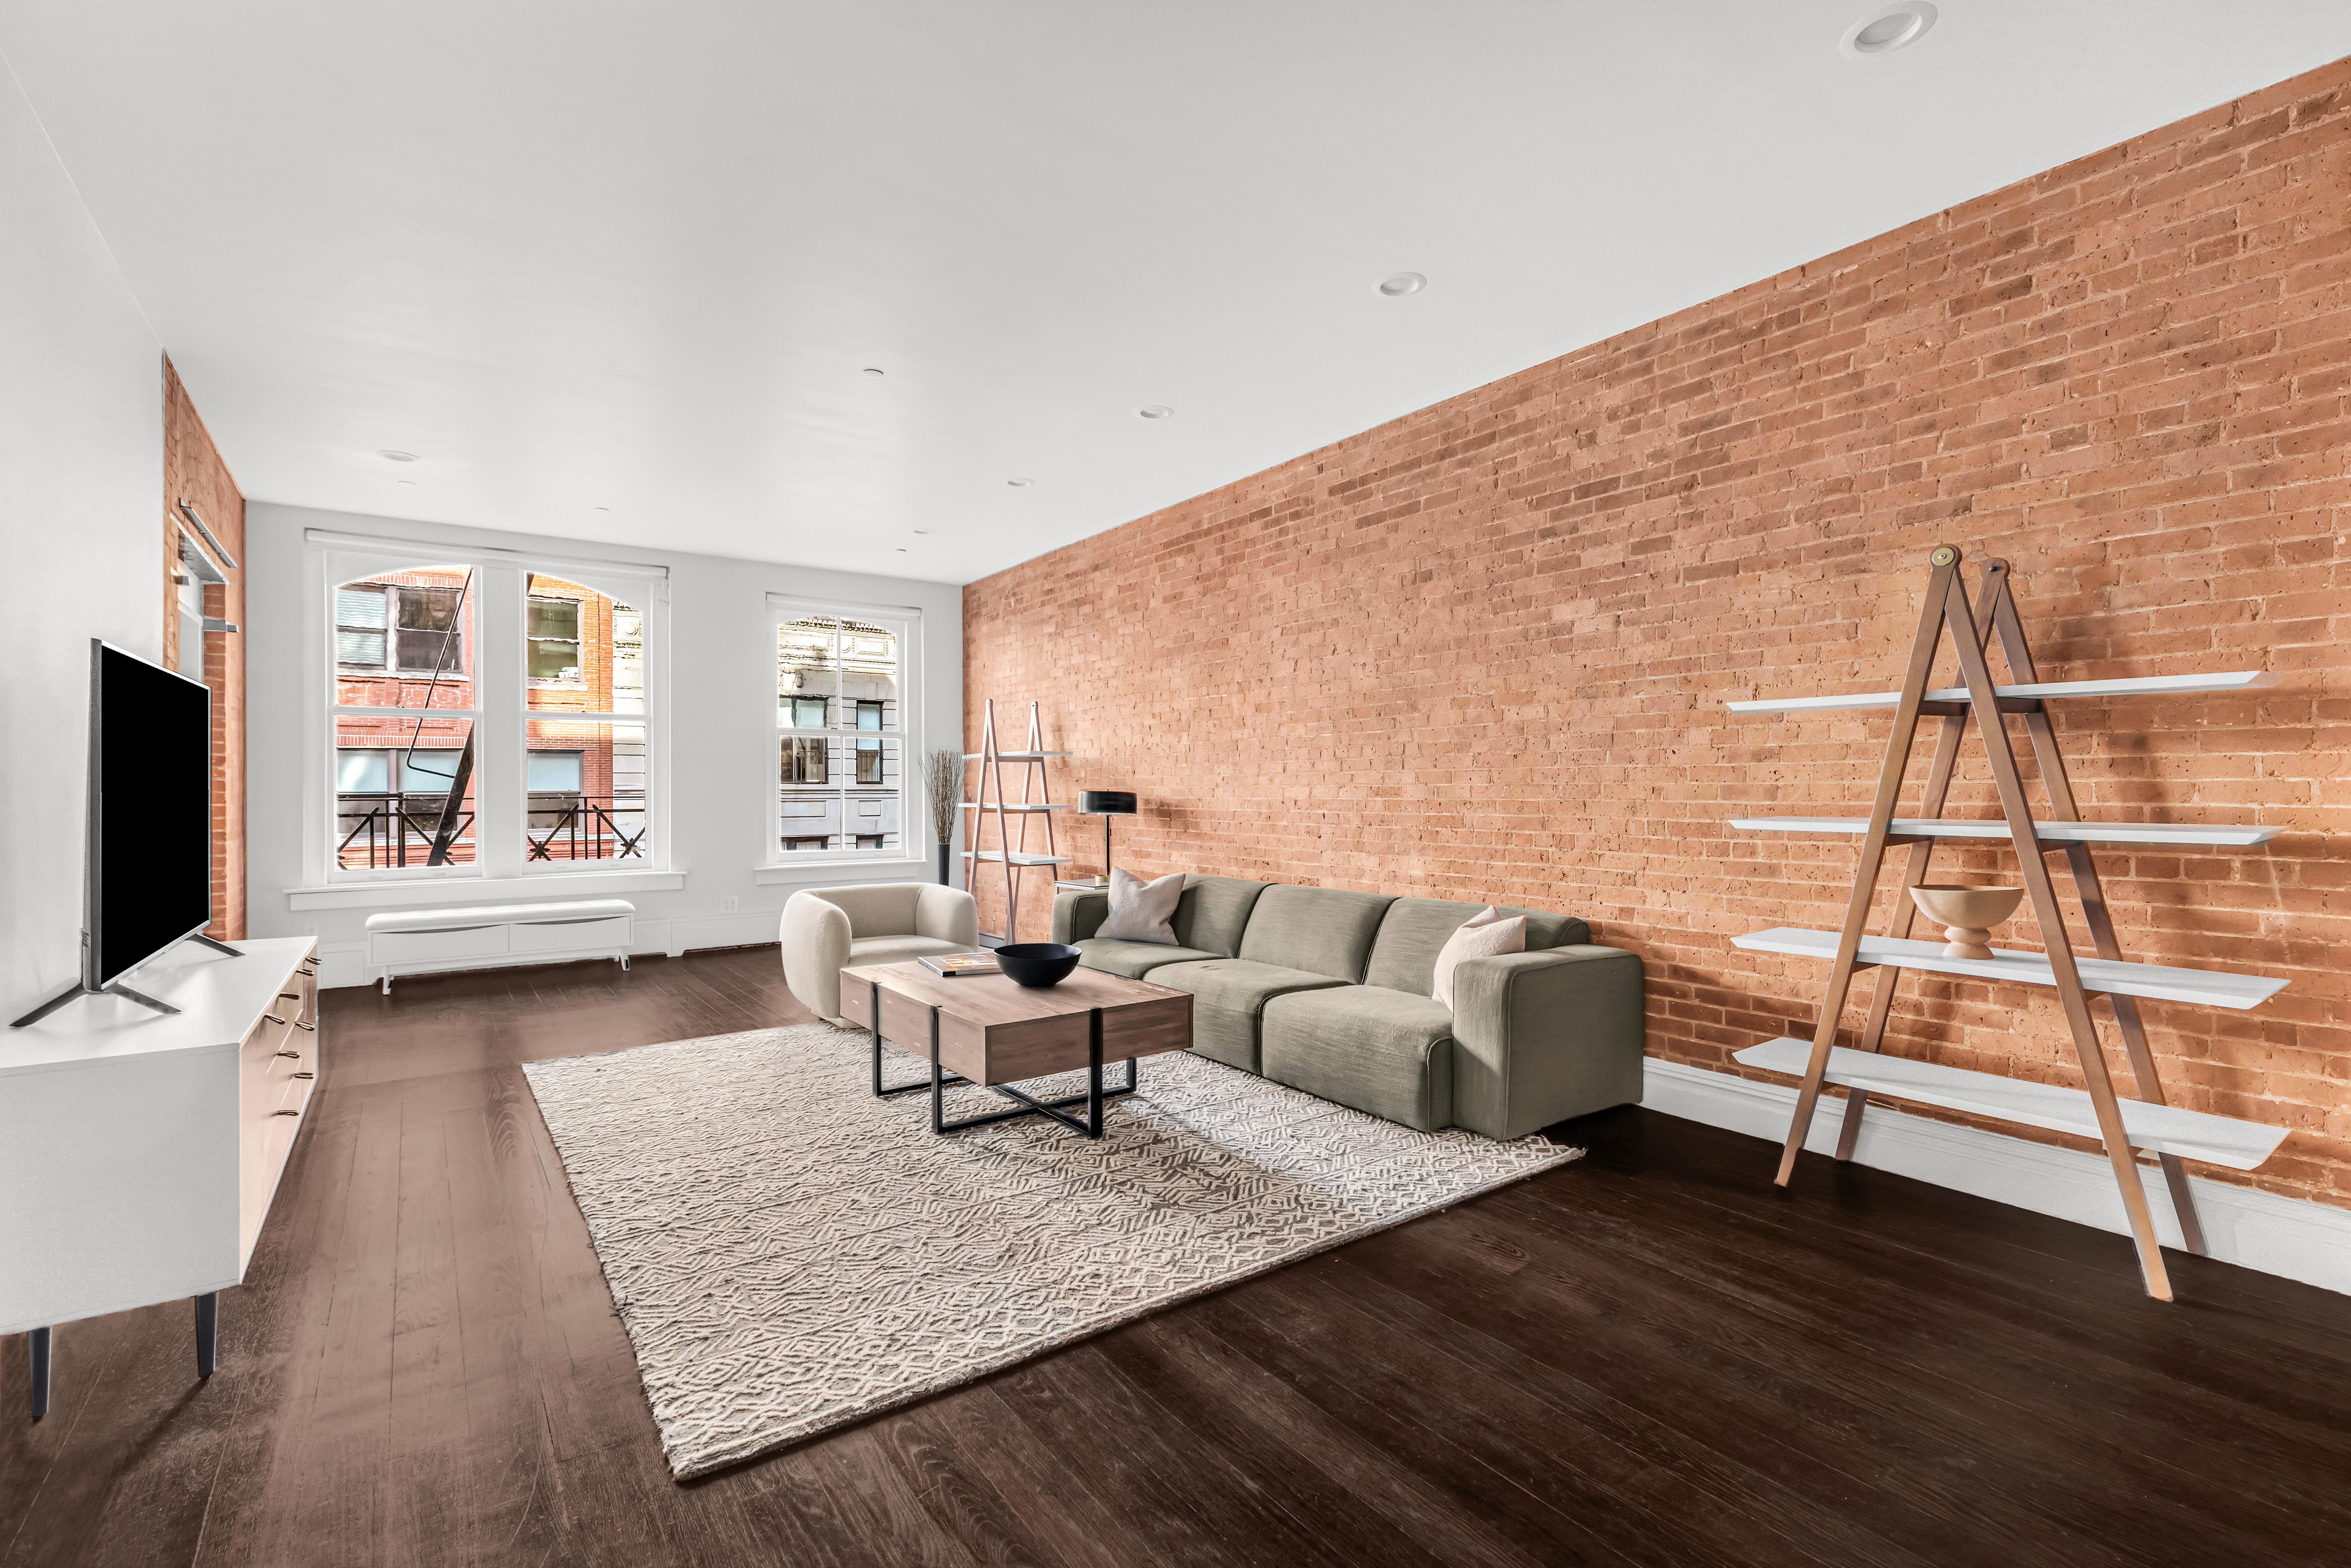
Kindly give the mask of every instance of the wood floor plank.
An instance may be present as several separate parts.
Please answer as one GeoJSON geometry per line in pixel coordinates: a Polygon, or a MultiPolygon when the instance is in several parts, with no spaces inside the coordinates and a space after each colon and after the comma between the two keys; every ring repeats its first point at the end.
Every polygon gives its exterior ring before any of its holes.
{"type": "Polygon", "coordinates": [[[59,1327],[56,1410],[38,1426],[22,1420],[23,1336],[0,1339],[0,1564],[1034,1564],[1040,1568],[1353,1563],[1906,1564],[2165,1568],[2197,1560],[2268,1568],[2330,1562],[2351,1530],[2351,1320],[2341,1297],[2199,1259],[2177,1260],[2179,1304],[2146,1302],[2118,1238],[1809,1156],[1782,1193],[1762,1142],[1627,1108],[1559,1131],[1592,1151],[1583,1161],[856,1427],[682,1486],[670,1476],[623,1327],[520,1066],[527,1061],[808,1020],[768,946],[661,959],[435,976],[324,996],[320,1086],[245,1285],[224,1295],[221,1373],[194,1387],[184,1302],[59,1327]]]}
{"type": "MultiPolygon", "coordinates": [[[[1933,1260],[1919,1260],[1926,1281],[1897,1283],[1882,1270],[1853,1270],[1825,1237],[1811,1242],[1782,1235],[1771,1249],[1736,1228],[1653,1211],[1638,1221],[1607,1220],[1618,1243],[1651,1263],[1730,1290],[1749,1304],[1841,1341],[1855,1354],[1895,1362],[1915,1389],[1928,1386],[1948,1345],[1960,1340],[1970,1346],[1966,1375],[1970,1401],[2004,1407],[2022,1449],[2042,1433],[2055,1434],[2074,1456],[2103,1455],[2113,1464],[2137,1469],[2157,1510],[2187,1500],[2226,1515],[2238,1509],[2283,1508],[2298,1517],[2323,1519],[2346,1506],[2342,1489],[2317,1486],[2296,1459],[2351,1463],[2351,1432],[2327,1412],[2314,1412],[2289,1392],[2280,1391],[2271,1410],[2166,1375],[2146,1354],[2123,1358],[2072,1315],[2051,1312],[1933,1260]],[[2174,1410],[2179,1418],[2271,1463],[2223,1480],[2170,1462],[2127,1428],[2084,1412],[2077,1402],[2047,1396],[2086,1379],[2099,1382],[2133,1408],[2174,1410]],[[1908,1303],[1920,1293],[1938,1301],[1939,1333],[1918,1336],[1908,1303]]],[[[2194,1318],[2138,1296],[2119,1301],[2106,1322],[2139,1322],[2143,1333],[2194,1333],[2194,1318]]]]}

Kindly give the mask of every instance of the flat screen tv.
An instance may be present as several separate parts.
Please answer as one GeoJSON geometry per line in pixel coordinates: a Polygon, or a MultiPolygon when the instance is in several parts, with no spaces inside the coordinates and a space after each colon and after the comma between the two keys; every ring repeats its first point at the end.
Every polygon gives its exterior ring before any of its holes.
{"type": "Polygon", "coordinates": [[[123,976],[166,948],[200,933],[210,921],[212,768],[209,689],[205,685],[94,639],[92,643],[81,980],[15,1024],[26,1025],[78,996],[110,989],[162,1011],[174,1010],[120,984],[123,976]]]}
{"type": "Polygon", "coordinates": [[[206,685],[94,640],[86,869],[87,989],[101,989],[141,963],[210,924],[212,780],[210,694],[206,685]]]}

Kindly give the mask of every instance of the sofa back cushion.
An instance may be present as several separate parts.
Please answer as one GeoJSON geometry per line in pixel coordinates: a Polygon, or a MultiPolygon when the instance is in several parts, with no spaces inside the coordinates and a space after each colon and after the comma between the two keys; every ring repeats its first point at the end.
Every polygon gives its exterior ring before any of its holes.
{"type": "Polygon", "coordinates": [[[1195,875],[1186,877],[1186,887],[1171,922],[1177,945],[1229,957],[1237,956],[1253,908],[1268,883],[1227,877],[1195,875]]]}
{"type": "Polygon", "coordinates": [[[1390,895],[1276,884],[1266,887],[1254,902],[1238,956],[1239,959],[1312,973],[1359,984],[1384,913],[1394,901],[1390,895]]]}
{"type": "MultiPolygon", "coordinates": [[[[1435,963],[1446,942],[1459,926],[1487,905],[1418,898],[1397,898],[1391,903],[1378,929],[1363,983],[1426,997],[1432,995],[1435,963]]],[[[1548,912],[1498,905],[1501,916],[1524,916],[1526,950],[1532,951],[1590,942],[1589,926],[1582,920],[1548,912]]]]}
{"type": "Polygon", "coordinates": [[[915,933],[915,909],[924,883],[894,883],[809,890],[811,894],[842,909],[850,916],[852,939],[881,936],[904,936],[915,933]]]}

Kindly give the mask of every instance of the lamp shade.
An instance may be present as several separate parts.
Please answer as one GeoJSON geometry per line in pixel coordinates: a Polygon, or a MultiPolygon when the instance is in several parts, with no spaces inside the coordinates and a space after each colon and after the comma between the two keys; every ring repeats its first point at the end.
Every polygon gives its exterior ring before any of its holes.
{"type": "Polygon", "coordinates": [[[1133,792],[1114,791],[1081,791],[1079,809],[1081,814],[1135,814],[1137,810],[1136,796],[1133,792]]]}

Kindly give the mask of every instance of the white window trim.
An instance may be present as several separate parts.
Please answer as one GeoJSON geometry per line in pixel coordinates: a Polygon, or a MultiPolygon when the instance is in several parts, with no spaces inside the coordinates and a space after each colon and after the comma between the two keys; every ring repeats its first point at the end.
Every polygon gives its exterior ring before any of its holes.
{"type": "MultiPolygon", "coordinates": [[[[358,907],[446,901],[475,895],[580,894],[683,886],[683,873],[673,870],[668,571],[662,567],[306,530],[305,535],[303,887],[287,891],[289,908],[358,907]],[[474,662],[475,708],[433,710],[451,717],[471,716],[480,736],[475,780],[476,863],[464,866],[345,870],[335,864],[329,834],[335,819],[335,587],[371,575],[443,564],[475,567],[474,662]],[[532,571],[582,584],[642,607],[644,615],[645,714],[610,716],[647,726],[650,807],[644,861],[539,863],[527,860],[528,786],[524,764],[530,690],[523,649],[528,575],[532,571]]],[[[596,723],[599,716],[559,716],[596,723]]]]}
{"type": "MultiPolygon", "coordinates": [[[[933,844],[926,801],[916,797],[918,746],[924,733],[921,695],[924,686],[924,617],[919,608],[771,593],[766,651],[767,685],[771,730],[763,773],[767,826],[764,856],[755,863],[755,883],[764,885],[801,880],[802,869],[824,868],[829,875],[848,868],[893,869],[929,864],[933,844]],[[836,849],[787,852],[782,849],[783,823],[778,770],[781,741],[788,737],[852,737],[861,733],[897,740],[900,747],[899,845],[896,849],[836,849]],[[778,633],[786,623],[811,615],[847,617],[891,626],[900,639],[896,728],[860,732],[852,727],[813,730],[783,724],[775,684],[778,633]]],[[[827,785],[839,793],[856,787],[854,781],[827,785]]]]}

